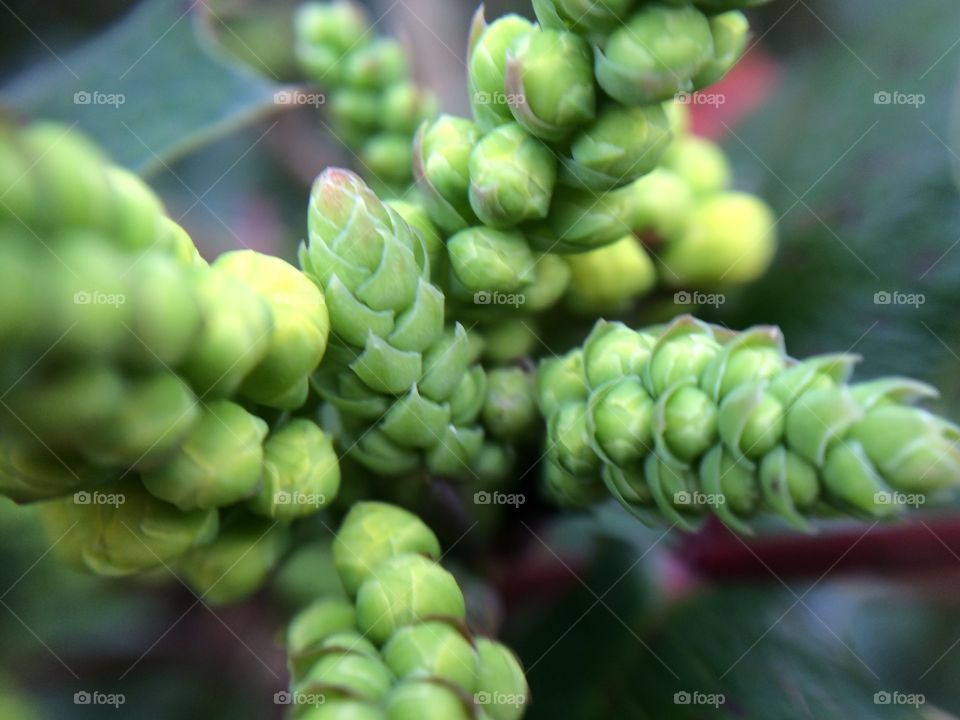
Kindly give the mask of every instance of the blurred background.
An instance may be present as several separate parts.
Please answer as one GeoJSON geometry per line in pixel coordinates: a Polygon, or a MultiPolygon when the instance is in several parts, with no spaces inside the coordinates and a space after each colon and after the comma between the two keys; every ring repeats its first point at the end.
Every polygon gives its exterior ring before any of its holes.
{"type": "MultiPolygon", "coordinates": [[[[714,527],[691,539],[639,528],[618,509],[605,506],[589,517],[560,517],[536,507],[495,543],[465,542],[453,558],[477,578],[472,613],[499,628],[527,664],[534,700],[528,718],[952,718],[960,711],[960,506],[930,510],[897,527],[833,524],[816,538],[770,538],[742,541],[714,527]],[[676,704],[676,692],[722,695],[716,707],[676,704]]],[[[779,0],[751,13],[756,43],[723,85],[724,104],[696,107],[695,130],[721,142],[734,161],[738,186],[767,199],[779,218],[780,249],[774,267],[762,281],[732,294],[706,317],[735,328],[764,322],[782,326],[794,356],[843,350],[864,355],[858,378],[898,373],[929,381],[944,391],[936,409],[960,419],[960,128],[959,124],[960,5],[950,0],[779,0]]],[[[292,1],[242,0],[44,1],[0,0],[0,111],[17,119],[50,118],[76,124],[122,163],[146,176],[207,257],[243,245],[292,259],[304,234],[308,184],[322,168],[351,161],[325,130],[323,107],[277,106],[276,89],[300,81],[292,53],[292,1]]],[[[287,684],[279,635],[292,610],[328,579],[322,543],[296,554],[257,597],[239,607],[209,608],[169,574],[130,582],[87,578],[60,567],[31,510],[0,502],[0,718],[271,718],[283,715],[272,696],[287,684]],[[77,692],[120,693],[117,708],[84,705],[77,692]]],[[[464,57],[472,3],[461,0],[379,0],[368,3],[379,33],[399,35],[414,53],[417,78],[439,94],[444,111],[467,115],[464,57]]],[[[489,2],[487,17],[515,11],[532,17],[527,0],[489,2]]]]}

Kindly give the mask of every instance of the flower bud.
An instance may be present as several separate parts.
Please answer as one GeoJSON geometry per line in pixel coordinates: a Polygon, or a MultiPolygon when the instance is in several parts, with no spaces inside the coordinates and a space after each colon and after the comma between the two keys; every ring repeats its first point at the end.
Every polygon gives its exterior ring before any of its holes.
{"type": "Polygon", "coordinates": [[[717,285],[730,286],[748,283],[762,275],[770,265],[775,251],[775,217],[767,205],[753,196],[743,193],[724,193],[710,198],[697,206],[690,221],[690,228],[681,238],[664,246],[659,258],[667,270],[663,277],[671,286],[682,287],[693,285],[717,285]]]}
{"type": "Polygon", "coordinates": [[[583,362],[586,381],[591,389],[597,389],[609,381],[642,374],[649,360],[657,339],[651,334],[637,332],[621,323],[599,320],[584,343],[583,350],[583,362]]]}
{"type": "Polygon", "coordinates": [[[657,409],[657,426],[655,435],[657,448],[665,458],[675,459],[683,463],[691,462],[713,445],[717,436],[718,411],[716,406],[709,396],[693,384],[679,384],[668,389],[658,398],[657,409]]]}
{"type": "Polygon", "coordinates": [[[507,364],[518,360],[533,353],[539,342],[538,338],[536,321],[531,318],[517,316],[499,319],[492,325],[483,327],[482,331],[485,341],[483,356],[485,362],[490,365],[507,364]]]}
{"type": "Polygon", "coordinates": [[[161,236],[165,222],[171,222],[165,216],[163,204],[152,189],[139,177],[124,168],[109,165],[102,168],[107,180],[113,211],[113,216],[109,225],[104,228],[113,242],[123,249],[137,251],[143,250],[149,247],[161,236]]]}
{"type": "Polygon", "coordinates": [[[603,484],[592,474],[584,476],[576,476],[563,469],[552,457],[548,456],[544,461],[542,482],[545,495],[552,501],[565,508],[580,508],[587,507],[604,499],[606,491],[603,484]]]}
{"type": "Polygon", "coordinates": [[[560,406],[557,412],[548,418],[548,443],[552,447],[557,461],[564,470],[575,475],[584,475],[598,470],[600,463],[591,446],[591,438],[588,422],[588,410],[586,402],[568,402],[560,406]]]}
{"type": "Polygon", "coordinates": [[[287,632],[286,644],[291,674],[294,680],[301,679],[322,653],[323,645],[327,638],[341,632],[354,630],[356,626],[355,608],[349,602],[324,598],[316,601],[299,612],[290,623],[287,632]]]}
{"type": "Polygon", "coordinates": [[[400,447],[426,449],[435,445],[451,421],[451,408],[446,404],[439,404],[421,396],[415,384],[406,396],[396,401],[384,416],[380,426],[381,431],[392,441],[400,447]]]}
{"type": "Polygon", "coordinates": [[[222,526],[219,534],[211,543],[187,553],[178,560],[176,567],[187,582],[205,603],[215,605],[238,602],[248,597],[260,588],[286,548],[289,540],[289,530],[285,527],[269,521],[243,516],[232,518],[222,526]]]}
{"type": "Polygon", "coordinates": [[[722,149],[716,144],[706,139],[691,135],[676,138],[663,155],[661,163],[663,167],[671,170],[683,179],[697,196],[708,196],[728,189],[732,182],[732,169],[728,160],[722,149]]]}
{"type": "Polygon", "coordinates": [[[115,473],[87,463],[80,459],[53,452],[49,449],[25,439],[14,439],[8,436],[0,444],[0,494],[18,503],[26,503],[51,499],[67,495],[78,489],[106,484],[115,479],[115,473]]]}
{"type": "Polygon", "coordinates": [[[257,492],[262,476],[263,442],[268,430],[267,424],[238,405],[225,401],[215,401],[205,405],[200,417],[189,432],[183,444],[166,465],[143,474],[143,484],[154,496],[172,503],[183,510],[204,509],[226,506],[249,498],[257,492]]]}
{"type": "Polygon", "coordinates": [[[534,382],[530,374],[519,368],[500,368],[489,371],[486,398],[483,408],[483,419],[485,428],[495,437],[506,440],[521,438],[529,433],[535,426],[538,414],[534,382]]]}
{"type": "Polygon", "coordinates": [[[681,380],[697,380],[709,362],[719,353],[721,346],[715,339],[708,325],[687,316],[678,319],[661,335],[653,349],[651,357],[645,368],[644,379],[646,387],[656,397],[660,397],[670,386],[681,380]]]}
{"type": "Polygon", "coordinates": [[[740,11],[731,11],[712,16],[709,20],[714,49],[713,56],[693,78],[694,86],[699,89],[713,84],[722,79],[739,60],[745,50],[750,33],[749,21],[740,11]]]}
{"type": "Polygon", "coordinates": [[[448,401],[450,407],[451,421],[454,425],[469,425],[475,422],[483,409],[488,392],[488,376],[482,366],[474,364],[462,378],[448,401]]]}
{"type": "Polygon", "coordinates": [[[418,679],[439,679],[450,683],[466,693],[473,694],[477,679],[477,658],[471,643],[462,630],[443,622],[432,621],[401,628],[389,639],[383,650],[384,661],[399,680],[418,679]]]}
{"type": "Polygon", "coordinates": [[[626,20],[637,0],[533,0],[533,6],[538,19],[543,27],[558,29],[568,29],[590,37],[595,40],[603,38],[626,20]]]}
{"type": "Polygon", "coordinates": [[[508,123],[494,129],[479,141],[470,156],[469,167],[470,184],[469,197],[471,206],[476,214],[485,224],[499,228],[510,227],[524,221],[547,218],[557,174],[557,160],[549,149],[515,123],[508,123]]]}
{"type": "Polygon", "coordinates": [[[386,703],[386,720],[472,720],[475,716],[462,697],[452,688],[426,680],[400,682],[392,691],[386,703]]]}
{"type": "Polygon", "coordinates": [[[426,208],[432,220],[447,233],[453,233],[478,223],[477,219],[470,205],[469,194],[469,161],[474,148],[480,139],[479,128],[471,121],[446,115],[442,115],[434,121],[421,127],[415,140],[414,149],[414,173],[426,208]]]}
{"type": "Polygon", "coordinates": [[[465,615],[464,597],[453,576],[433,561],[422,556],[408,554],[394,557],[375,566],[371,575],[358,589],[356,603],[358,628],[376,644],[382,644],[400,628],[428,619],[443,617],[462,620],[465,615]]]}
{"type": "Polygon", "coordinates": [[[311,514],[333,502],[337,495],[341,480],[339,460],[330,437],[314,423],[305,419],[295,419],[271,433],[264,444],[263,483],[257,495],[249,503],[250,509],[257,514],[277,520],[288,521],[311,514]]]}
{"type": "Polygon", "coordinates": [[[218,517],[216,510],[200,510],[184,512],[155,498],[132,482],[117,487],[117,502],[113,504],[79,504],[71,497],[41,505],[41,515],[47,535],[52,539],[60,538],[70,531],[64,541],[56,544],[56,550],[72,565],[104,576],[122,576],[157,568],[192,549],[209,543],[217,535],[218,517]]]}
{"type": "Polygon", "coordinates": [[[633,235],[628,235],[610,245],[584,253],[569,255],[567,261],[571,269],[571,280],[567,295],[567,304],[576,314],[589,315],[617,314],[629,310],[637,300],[651,291],[657,283],[656,267],[648,254],[633,235]]]}
{"type": "Polygon", "coordinates": [[[244,379],[260,362],[269,350],[273,326],[272,314],[268,305],[258,294],[244,283],[221,271],[210,269],[201,272],[197,279],[197,297],[201,310],[202,321],[200,334],[180,370],[183,375],[201,396],[226,397],[234,394],[244,379]]]}
{"type": "Polygon", "coordinates": [[[505,76],[508,50],[517,39],[533,31],[535,26],[525,19],[515,14],[505,15],[488,25],[483,18],[482,6],[475,15],[471,33],[468,55],[468,80],[472,113],[475,120],[482,131],[487,132],[513,119],[507,100],[505,85],[505,76]]]}
{"type": "Polygon", "coordinates": [[[609,36],[602,50],[597,50],[596,71],[598,83],[613,98],[625,105],[643,105],[665,100],[681,92],[693,90],[693,79],[713,57],[714,49],[710,25],[703,13],[692,6],[674,7],[659,5],[649,5],[641,8],[626,23],[609,36]]]}
{"type": "Polygon", "coordinates": [[[585,40],[572,33],[553,30],[534,30],[517,38],[508,50],[505,72],[505,89],[509,106],[514,118],[527,132],[542,139],[555,141],[563,139],[579,126],[591,121],[595,114],[596,99],[592,50],[585,40]]]}
{"type": "Polygon", "coordinates": [[[552,415],[566,403],[586,400],[588,393],[587,379],[584,373],[584,362],[583,353],[579,350],[573,350],[563,356],[542,360],[537,375],[537,390],[539,405],[543,414],[548,417],[552,415]]]}
{"type": "Polygon", "coordinates": [[[230,252],[222,255],[212,264],[215,269],[241,281],[266,301],[273,319],[273,328],[266,353],[257,365],[245,378],[240,389],[243,395],[259,404],[285,409],[295,409],[305,402],[309,388],[308,376],[316,369],[325,352],[329,331],[329,316],[322,291],[298,269],[280,259],[249,250],[230,252]]]}
{"type": "Polygon", "coordinates": [[[816,468],[796,454],[781,446],[765,456],[760,465],[759,476],[764,501],[771,509],[797,528],[804,530],[810,530],[810,524],[800,512],[812,510],[820,494],[820,483],[816,468]]]}
{"type": "Polygon", "coordinates": [[[535,259],[523,235],[515,231],[503,231],[485,227],[475,227],[460,232],[452,236],[447,243],[451,271],[462,286],[471,294],[481,292],[515,292],[535,279],[534,267],[535,259]]]}
{"type": "Polygon", "coordinates": [[[301,715],[301,720],[386,720],[386,717],[378,706],[367,701],[357,700],[341,697],[326,699],[322,705],[313,706],[301,715]]]}
{"type": "Polygon", "coordinates": [[[299,61],[312,81],[324,87],[331,87],[339,84],[343,68],[341,62],[346,54],[363,43],[370,30],[370,23],[360,6],[348,0],[336,0],[332,2],[311,2],[303,4],[297,11],[294,21],[297,39],[296,50],[299,61]]]}
{"type": "Polygon", "coordinates": [[[409,64],[405,50],[400,42],[391,38],[380,37],[373,39],[370,43],[356,48],[345,57],[342,69],[342,82],[349,87],[365,90],[382,90],[393,84],[404,80],[409,74],[409,64]]]}
{"type": "Polygon", "coordinates": [[[748,383],[770,379],[785,371],[787,364],[787,356],[783,338],[779,329],[775,327],[761,327],[738,334],[736,338],[724,344],[723,348],[705,368],[700,380],[700,385],[714,400],[719,401],[738,388],[748,383]]]}
{"type": "Polygon", "coordinates": [[[762,384],[747,382],[729,393],[721,404],[719,412],[719,433],[728,449],[738,458],[746,457],[752,460],[759,460],[783,441],[786,409],[776,396],[764,391],[762,384]]]}
{"type": "Polygon", "coordinates": [[[360,154],[360,161],[365,172],[387,186],[398,186],[409,182],[412,176],[412,143],[409,136],[401,133],[381,133],[364,142],[360,154]]]}
{"type": "Polygon", "coordinates": [[[361,146],[365,140],[378,129],[382,118],[381,97],[377,91],[348,88],[342,88],[332,95],[329,104],[330,117],[339,139],[348,147],[361,146]]]}
{"type": "Polygon", "coordinates": [[[446,252],[444,241],[437,227],[431,219],[424,206],[417,203],[400,200],[388,200],[384,203],[394,211],[414,230],[419,233],[424,245],[426,256],[428,258],[431,278],[435,279],[441,277],[441,272],[445,268],[446,252]]]}
{"type": "Polygon", "coordinates": [[[338,573],[348,594],[354,596],[365,581],[372,576],[374,569],[387,559],[404,554],[417,553],[433,559],[440,558],[439,541],[430,529],[417,517],[409,512],[388,504],[373,502],[361,502],[354,505],[344,520],[333,543],[333,554],[338,573]]]}
{"type": "Polygon", "coordinates": [[[385,130],[406,136],[409,140],[423,121],[434,118],[438,110],[438,100],[434,94],[409,81],[402,81],[387,89],[382,98],[381,119],[385,130]]]}
{"type": "Polygon", "coordinates": [[[479,702],[491,720],[519,720],[529,699],[529,690],[522,666],[514,654],[505,645],[486,638],[476,638],[476,648],[479,659],[479,672],[476,697],[487,700],[479,702]],[[501,702],[506,697],[516,702],[501,702]]]}
{"type": "Polygon", "coordinates": [[[570,267],[565,258],[555,254],[545,253],[536,257],[533,267],[535,273],[535,277],[532,283],[523,289],[523,308],[530,313],[541,313],[555,306],[563,296],[569,286],[571,274],[570,267]]]}
{"type": "Polygon", "coordinates": [[[454,478],[470,477],[474,474],[471,466],[472,460],[481,450],[483,446],[484,435],[482,429],[470,427],[459,427],[450,423],[445,429],[435,445],[427,452],[426,461],[428,470],[437,475],[454,478]]]}
{"type": "Polygon", "coordinates": [[[356,697],[375,702],[383,700],[389,692],[394,680],[389,670],[379,657],[370,657],[354,653],[339,654],[331,653],[322,655],[307,672],[302,682],[298,684],[297,690],[306,694],[341,695],[348,697],[356,697]]]}
{"type": "Polygon", "coordinates": [[[743,534],[751,534],[751,529],[742,518],[752,515],[756,512],[761,495],[753,465],[740,461],[718,444],[704,456],[700,465],[699,474],[703,490],[706,494],[714,496],[719,500],[711,506],[712,512],[730,528],[743,534]]]}
{"type": "Polygon", "coordinates": [[[654,170],[672,138],[667,117],[660,105],[632,108],[611,104],[601,110],[596,120],[577,134],[571,142],[568,158],[564,158],[560,180],[568,185],[602,191],[615,189],[628,184],[654,170]]]}
{"type": "Polygon", "coordinates": [[[655,405],[638,377],[625,377],[605,384],[593,393],[588,404],[588,429],[593,441],[593,450],[606,462],[622,466],[641,461],[653,448],[653,436],[655,405]]]}

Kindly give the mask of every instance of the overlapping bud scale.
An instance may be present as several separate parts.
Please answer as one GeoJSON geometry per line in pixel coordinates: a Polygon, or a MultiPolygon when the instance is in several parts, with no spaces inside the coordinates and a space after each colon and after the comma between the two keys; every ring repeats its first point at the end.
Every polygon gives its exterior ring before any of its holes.
{"type": "Polygon", "coordinates": [[[601,484],[629,510],[645,520],[658,518],[688,529],[709,512],[739,532],[749,532],[749,519],[763,512],[774,513],[801,527],[809,527],[808,518],[838,511],[884,518],[904,509],[909,499],[930,496],[960,483],[960,428],[913,404],[936,395],[932,387],[899,377],[849,385],[854,357],[843,355],[822,356],[799,362],[787,356],[778,329],[760,327],[738,334],[685,316],[666,326],[634,331],[620,323],[599,322],[581,349],[542,364],[538,382],[539,404],[548,424],[548,464],[545,485],[562,503],[595,501],[601,484]]]}

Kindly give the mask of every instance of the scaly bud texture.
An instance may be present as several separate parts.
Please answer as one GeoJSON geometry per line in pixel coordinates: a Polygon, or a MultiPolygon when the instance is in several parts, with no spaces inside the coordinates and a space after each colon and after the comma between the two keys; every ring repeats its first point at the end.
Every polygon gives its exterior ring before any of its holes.
{"type": "Polygon", "coordinates": [[[808,518],[842,512],[884,519],[960,482],[960,427],[913,405],[936,395],[934,388],[905,378],[888,378],[850,385],[849,378],[856,357],[832,354],[799,361],[787,356],[779,330],[763,326],[738,334],[685,316],[667,326],[635,331],[619,323],[599,322],[581,349],[543,364],[538,378],[540,407],[548,425],[547,489],[561,502],[575,504],[596,501],[603,487],[641,520],[660,519],[691,530],[697,519],[711,512],[736,531],[749,532],[748,520],[760,513],[775,513],[800,528],[809,528],[808,518]]]}
{"type": "Polygon", "coordinates": [[[427,249],[420,233],[414,231],[391,207],[382,203],[360,178],[348,171],[332,169],[320,174],[313,187],[309,212],[309,242],[301,249],[301,263],[305,272],[324,288],[336,343],[314,380],[321,395],[341,417],[341,445],[348,455],[374,471],[392,475],[410,472],[423,465],[436,474],[459,476],[474,474],[470,462],[484,447],[485,434],[479,420],[486,396],[487,376],[477,361],[478,347],[460,324],[444,324],[444,294],[431,282],[427,249]]]}
{"type": "Polygon", "coordinates": [[[411,179],[412,137],[420,123],[437,113],[437,101],[434,95],[416,85],[411,78],[410,61],[406,49],[397,40],[375,36],[372,24],[361,6],[350,0],[332,0],[328,2],[311,2],[300,7],[295,19],[296,51],[302,69],[309,80],[329,93],[325,98],[332,132],[357,157],[357,166],[374,186],[389,194],[403,194],[411,179]]]}
{"type": "Polygon", "coordinates": [[[340,481],[337,457],[327,434],[309,420],[283,421],[271,429],[261,415],[296,409],[306,403],[310,377],[325,356],[330,320],[322,291],[300,271],[281,260],[250,251],[228,253],[210,265],[201,259],[187,233],[166,216],[159,198],[137,177],[111,164],[80,136],[64,127],[40,124],[23,129],[0,126],[0,238],[0,329],[6,360],[2,373],[5,401],[0,420],[0,492],[19,502],[45,501],[41,514],[60,551],[77,565],[101,574],[122,575],[179,563],[189,583],[219,602],[251,593],[277,560],[287,528],[280,524],[260,541],[258,531],[316,511],[335,498],[340,481]],[[245,554],[244,541],[253,538],[258,549],[245,554]]]}
{"type": "Polygon", "coordinates": [[[480,717],[496,720],[520,720],[530,695],[522,667],[509,648],[493,640],[473,635],[466,624],[464,596],[455,578],[438,564],[440,545],[435,535],[417,516],[391,505],[368,502],[355,504],[345,519],[333,544],[334,561],[347,595],[344,599],[321,599],[300,612],[289,625],[287,646],[291,678],[291,693],[297,700],[293,717],[362,720],[467,720],[480,717]]]}

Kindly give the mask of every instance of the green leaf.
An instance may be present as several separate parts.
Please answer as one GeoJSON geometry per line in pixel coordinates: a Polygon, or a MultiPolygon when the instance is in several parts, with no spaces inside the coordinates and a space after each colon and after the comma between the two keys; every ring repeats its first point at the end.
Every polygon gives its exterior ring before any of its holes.
{"type": "Polygon", "coordinates": [[[31,118],[53,119],[76,124],[76,128],[88,134],[119,163],[144,174],[275,110],[274,93],[280,87],[235,62],[231,64],[214,50],[214,44],[196,19],[202,2],[178,3],[167,0],[146,0],[108,30],[74,50],[32,68],[0,89],[0,102],[31,118]]]}

